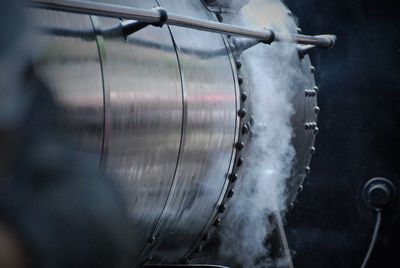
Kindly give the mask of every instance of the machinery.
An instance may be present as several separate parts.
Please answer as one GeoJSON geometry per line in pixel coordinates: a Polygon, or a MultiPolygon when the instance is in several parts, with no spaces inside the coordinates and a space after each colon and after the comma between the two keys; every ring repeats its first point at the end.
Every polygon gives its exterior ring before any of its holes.
{"type": "MultiPolygon", "coordinates": [[[[290,11],[279,0],[225,1],[200,0],[172,1],[163,0],[147,1],[142,0],[94,1],[55,0],[51,1],[26,1],[28,12],[33,18],[38,47],[34,60],[34,70],[50,87],[58,103],[68,117],[67,131],[72,133],[82,148],[96,157],[100,166],[108,173],[115,177],[124,192],[133,225],[132,250],[137,265],[151,265],[185,263],[194,259],[224,220],[225,211],[243,192],[239,190],[235,193],[236,185],[245,184],[248,176],[255,176],[253,163],[265,153],[260,146],[286,156],[284,165],[288,172],[280,175],[284,187],[285,199],[270,201],[278,237],[278,248],[288,248],[279,214],[292,204],[310,168],[311,155],[315,152],[314,143],[318,131],[317,120],[319,109],[317,102],[318,87],[314,80],[314,69],[307,54],[314,47],[332,48],[336,40],[334,35],[309,36],[302,35],[290,11]],[[264,135],[269,139],[267,144],[252,144],[253,140],[264,140],[264,135]],[[285,133],[278,132],[283,126],[285,133]]],[[[256,168],[264,167],[262,161],[256,168]]],[[[286,265],[291,266],[289,259],[286,265]]]]}

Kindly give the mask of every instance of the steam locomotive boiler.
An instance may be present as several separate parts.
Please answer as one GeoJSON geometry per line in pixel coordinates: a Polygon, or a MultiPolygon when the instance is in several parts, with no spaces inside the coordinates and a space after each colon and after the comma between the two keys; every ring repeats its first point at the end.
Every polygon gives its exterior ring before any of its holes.
{"type": "Polygon", "coordinates": [[[307,53],[316,47],[330,48],[334,45],[335,37],[330,35],[312,36],[302,35],[289,10],[279,0],[223,1],[202,0],[172,1],[111,0],[89,1],[58,0],[54,1],[27,1],[28,12],[33,18],[38,47],[34,57],[34,71],[49,85],[55,98],[67,116],[66,129],[73,134],[82,148],[96,157],[100,167],[117,179],[127,201],[133,227],[132,240],[135,244],[131,249],[137,264],[170,264],[186,262],[195,256],[224,221],[225,210],[245,193],[235,186],[251,182],[248,178],[271,162],[263,156],[286,158],[284,165],[268,167],[268,174],[273,174],[282,169],[279,190],[286,193],[267,200],[277,213],[293,202],[309,169],[310,159],[315,150],[313,146],[318,129],[316,121],[319,110],[316,98],[318,91],[313,74],[314,70],[307,53]]]}

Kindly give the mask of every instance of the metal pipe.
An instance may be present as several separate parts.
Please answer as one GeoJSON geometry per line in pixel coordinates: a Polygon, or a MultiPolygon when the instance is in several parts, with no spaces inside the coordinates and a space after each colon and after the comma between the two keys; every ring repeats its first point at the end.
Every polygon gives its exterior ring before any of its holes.
{"type": "Polygon", "coordinates": [[[226,34],[243,37],[254,38],[267,43],[273,42],[275,34],[272,30],[266,30],[262,31],[240,26],[233,25],[211,21],[201,19],[197,19],[189,17],[173,14],[169,14],[168,17],[167,24],[172,25],[191,28],[199,30],[212,32],[226,34]]]}
{"type": "Polygon", "coordinates": [[[257,39],[265,43],[270,43],[275,41],[284,42],[291,42],[300,44],[313,45],[325,48],[330,48],[334,46],[336,36],[332,35],[311,36],[295,34],[287,34],[277,33],[269,29],[263,31],[240,26],[233,25],[211,21],[184,16],[172,13],[168,13],[164,10],[150,10],[103,3],[85,1],[69,0],[26,0],[25,3],[30,7],[47,9],[108,17],[123,19],[129,19],[152,24],[156,24],[163,20],[169,25],[191,28],[198,30],[230,35],[257,39]],[[167,19],[165,21],[165,15],[167,15],[167,19]]]}

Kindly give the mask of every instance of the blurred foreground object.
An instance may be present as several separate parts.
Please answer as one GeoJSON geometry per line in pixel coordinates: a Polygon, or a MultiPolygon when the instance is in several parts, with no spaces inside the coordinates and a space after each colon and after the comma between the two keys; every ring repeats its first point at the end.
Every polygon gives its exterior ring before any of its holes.
{"type": "Polygon", "coordinates": [[[45,85],[38,80],[31,67],[32,43],[29,47],[25,39],[29,32],[23,13],[14,1],[1,2],[0,8],[2,25],[7,25],[6,31],[2,31],[0,56],[1,68],[0,93],[2,97],[0,101],[1,168],[0,175],[0,266],[6,268],[38,267],[42,268],[67,267],[130,267],[129,244],[130,231],[132,227],[126,213],[126,207],[117,187],[99,171],[97,162],[90,155],[78,151],[69,137],[63,130],[61,123],[63,118],[45,85]],[[20,32],[15,31],[14,22],[21,23],[20,29],[24,34],[22,39],[20,32]]]}

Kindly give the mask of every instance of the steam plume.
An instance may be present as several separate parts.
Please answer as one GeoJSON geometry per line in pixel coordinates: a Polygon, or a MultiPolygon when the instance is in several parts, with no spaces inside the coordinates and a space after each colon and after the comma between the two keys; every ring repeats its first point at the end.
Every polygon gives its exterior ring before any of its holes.
{"type": "MultiPolygon", "coordinates": [[[[294,112],[292,105],[295,87],[294,83],[301,75],[291,64],[292,57],[297,56],[296,46],[292,44],[277,43],[270,46],[260,44],[244,52],[241,57],[243,64],[242,68],[245,75],[244,88],[248,91],[255,122],[253,129],[255,133],[250,142],[246,161],[247,165],[240,177],[242,181],[235,187],[237,192],[221,228],[222,243],[220,249],[220,254],[227,259],[234,259],[244,267],[268,267],[268,261],[260,261],[267,251],[264,242],[270,228],[267,219],[272,213],[282,211],[286,202],[285,190],[286,180],[290,175],[292,164],[295,154],[291,141],[293,135],[290,119],[294,112]]],[[[293,27],[293,23],[288,20],[286,7],[278,0],[252,0],[249,4],[258,5],[260,10],[269,11],[265,16],[265,25],[283,33],[288,33],[293,27]]],[[[248,21],[244,16],[243,21],[248,21]]]]}

